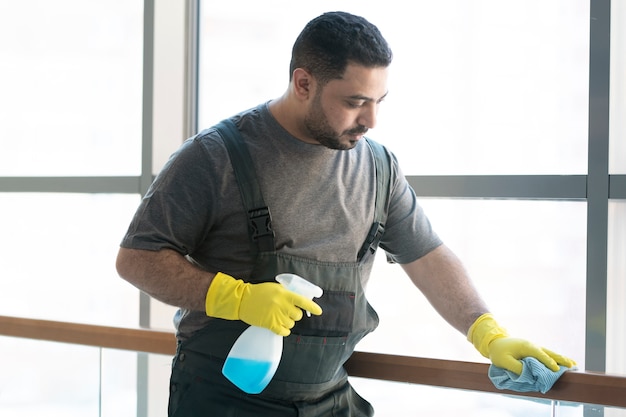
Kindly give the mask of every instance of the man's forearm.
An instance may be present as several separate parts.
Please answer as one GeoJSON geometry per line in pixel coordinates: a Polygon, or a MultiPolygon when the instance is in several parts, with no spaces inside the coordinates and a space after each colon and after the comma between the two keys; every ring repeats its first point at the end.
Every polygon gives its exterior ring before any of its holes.
{"type": "Polygon", "coordinates": [[[166,249],[155,251],[121,248],[118,253],[116,267],[120,276],[139,289],[158,300],[171,305],[191,310],[204,311],[207,290],[215,274],[203,270],[192,264],[183,256],[175,251],[166,249]]]}
{"type": "Polygon", "coordinates": [[[488,308],[476,290],[458,257],[446,246],[442,245],[427,255],[411,263],[402,266],[411,279],[442,317],[463,334],[466,334],[473,322],[482,314],[488,312],[488,308]]]}

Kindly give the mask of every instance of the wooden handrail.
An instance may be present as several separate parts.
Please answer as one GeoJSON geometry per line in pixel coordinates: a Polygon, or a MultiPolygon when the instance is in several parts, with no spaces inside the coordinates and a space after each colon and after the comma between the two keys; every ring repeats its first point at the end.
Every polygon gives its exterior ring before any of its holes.
{"type": "Polygon", "coordinates": [[[350,375],[361,377],[469,390],[563,401],[621,407],[626,407],[626,377],[586,371],[566,371],[546,394],[536,393],[523,393],[495,388],[488,376],[489,364],[381,354],[361,352],[355,352],[345,366],[350,375]]]}
{"type": "Polygon", "coordinates": [[[169,355],[173,355],[176,350],[176,340],[174,334],[170,332],[142,329],[137,329],[113,327],[33,319],[0,316],[0,335],[84,345],[169,355]]]}
{"type": "MultiPolygon", "coordinates": [[[[351,376],[435,386],[512,395],[626,408],[626,377],[585,371],[573,371],[564,373],[547,394],[535,393],[524,393],[496,389],[487,376],[488,364],[362,352],[355,352],[345,366],[351,376]]],[[[176,341],[173,332],[142,329],[133,329],[0,316],[0,335],[41,340],[160,354],[173,355],[176,349],[176,341]]]]}

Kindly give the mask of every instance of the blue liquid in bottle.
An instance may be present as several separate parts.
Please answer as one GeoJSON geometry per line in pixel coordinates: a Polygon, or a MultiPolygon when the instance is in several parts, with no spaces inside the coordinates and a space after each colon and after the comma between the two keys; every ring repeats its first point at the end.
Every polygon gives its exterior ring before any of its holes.
{"type": "Polygon", "coordinates": [[[258,394],[265,388],[273,376],[273,372],[269,372],[272,367],[271,362],[253,360],[229,357],[226,361],[223,368],[223,372],[228,378],[232,382],[245,392],[252,394],[258,394]]]}

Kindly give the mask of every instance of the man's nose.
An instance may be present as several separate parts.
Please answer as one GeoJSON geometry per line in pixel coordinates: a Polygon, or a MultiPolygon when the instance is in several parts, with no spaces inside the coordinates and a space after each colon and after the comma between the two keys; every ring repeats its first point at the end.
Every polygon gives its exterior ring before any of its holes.
{"type": "Polygon", "coordinates": [[[376,104],[370,102],[370,104],[362,107],[362,110],[357,121],[359,125],[365,126],[369,129],[373,129],[377,122],[377,116],[378,108],[376,104]]]}

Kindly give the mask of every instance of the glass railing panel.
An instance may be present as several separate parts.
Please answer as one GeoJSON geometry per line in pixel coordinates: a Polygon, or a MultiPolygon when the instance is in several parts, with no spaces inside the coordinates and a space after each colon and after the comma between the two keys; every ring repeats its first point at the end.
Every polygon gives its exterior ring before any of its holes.
{"type": "Polygon", "coordinates": [[[626,417],[626,409],[622,408],[610,407],[605,407],[604,410],[604,417],[626,417]]]}
{"type": "MultiPolygon", "coordinates": [[[[0,374],[0,415],[14,417],[44,416],[49,417],[98,417],[100,397],[100,349],[94,347],[6,337],[0,337],[0,355],[3,359],[2,370],[0,374]]],[[[118,417],[130,417],[130,414],[118,414],[118,417]]]]}
{"type": "Polygon", "coordinates": [[[547,399],[526,398],[517,396],[428,386],[351,377],[350,380],[356,391],[373,405],[376,415],[400,417],[412,417],[418,415],[445,417],[563,417],[583,417],[585,410],[585,404],[554,401],[547,399]]]}
{"type": "Polygon", "coordinates": [[[97,417],[140,417],[137,413],[138,405],[138,353],[133,351],[127,351],[112,349],[99,349],[101,354],[100,361],[101,369],[100,390],[100,413],[97,417]]]}
{"type": "Polygon", "coordinates": [[[167,414],[168,387],[171,357],[167,355],[147,354],[135,352],[78,345],[8,337],[0,337],[0,353],[6,360],[0,373],[0,416],[31,417],[37,415],[45,415],[49,417],[114,417],[163,416],[167,414]]]}
{"type": "Polygon", "coordinates": [[[152,354],[145,354],[147,361],[147,373],[146,396],[146,400],[144,404],[140,404],[138,416],[155,417],[160,417],[167,416],[167,410],[169,395],[169,381],[171,368],[172,356],[168,355],[152,354]]]}

